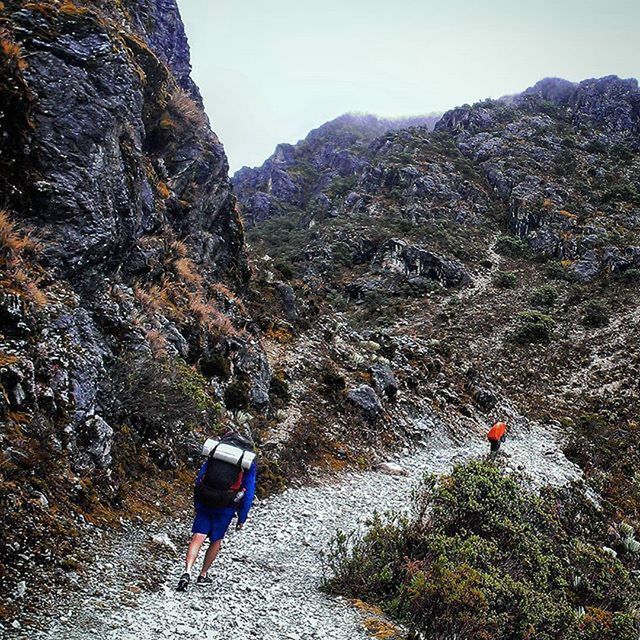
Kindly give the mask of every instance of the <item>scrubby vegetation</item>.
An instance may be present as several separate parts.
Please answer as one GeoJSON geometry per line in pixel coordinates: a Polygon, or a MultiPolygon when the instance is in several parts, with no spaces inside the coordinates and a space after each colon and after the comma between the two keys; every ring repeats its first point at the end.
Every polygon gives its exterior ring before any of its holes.
{"type": "Polygon", "coordinates": [[[602,301],[596,300],[591,300],[584,305],[583,312],[582,321],[585,326],[596,328],[606,326],[609,322],[609,311],[606,305],[602,301]]]}
{"type": "Polygon", "coordinates": [[[494,283],[497,287],[507,289],[514,289],[517,285],[517,276],[515,273],[506,271],[499,271],[494,278],[494,283]]]}
{"type": "Polygon", "coordinates": [[[640,631],[640,615],[636,607],[640,599],[640,555],[633,541],[633,527],[608,520],[579,487],[561,490],[546,488],[539,495],[518,476],[509,476],[492,463],[474,462],[456,467],[450,476],[439,479],[427,477],[408,517],[374,518],[366,535],[353,539],[340,534],[334,541],[328,560],[331,573],[325,585],[329,591],[379,605],[390,615],[408,624],[416,637],[486,640],[636,640],[640,631]]]}
{"type": "Polygon", "coordinates": [[[525,311],[518,314],[516,326],[511,335],[511,339],[515,342],[523,344],[536,343],[548,343],[552,340],[556,323],[551,317],[538,311],[525,311]]]}
{"type": "Polygon", "coordinates": [[[550,285],[543,285],[543,286],[536,288],[533,292],[530,299],[532,305],[541,308],[549,308],[554,305],[558,298],[558,292],[556,288],[550,285]]]}

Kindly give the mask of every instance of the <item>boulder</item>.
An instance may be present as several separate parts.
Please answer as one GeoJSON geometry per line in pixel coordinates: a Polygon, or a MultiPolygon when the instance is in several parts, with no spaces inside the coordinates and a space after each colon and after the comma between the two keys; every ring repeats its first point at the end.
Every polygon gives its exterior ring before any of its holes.
{"type": "Polygon", "coordinates": [[[376,465],[375,469],[379,471],[388,475],[399,476],[408,476],[409,472],[405,468],[400,465],[396,463],[390,462],[384,462],[376,465]]]}
{"type": "Polygon", "coordinates": [[[354,405],[360,409],[366,419],[370,421],[375,421],[380,415],[383,409],[379,398],[373,388],[367,384],[363,384],[348,391],[347,397],[354,405]]]}
{"type": "Polygon", "coordinates": [[[390,400],[394,400],[398,390],[398,383],[393,371],[389,365],[385,363],[376,363],[369,368],[373,379],[375,388],[386,396],[390,400]]]}
{"type": "Polygon", "coordinates": [[[408,277],[418,276],[436,281],[446,287],[458,286],[470,282],[470,277],[459,263],[441,256],[416,245],[412,245],[402,239],[390,239],[382,245],[373,262],[379,264],[382,269],[391,272],[401,273],[408,277]]]}
{"type": "Polygon", "coordinates": [[[77,444],[80,450],[80,466],[86,467],[86,455],[89,455],[89,462],[100,468],[106,468],[111,462],[111,450],[114,432],[111,426],[100,416],[96,414],[87,417],[84,423],[78,430],[77,444]]]}

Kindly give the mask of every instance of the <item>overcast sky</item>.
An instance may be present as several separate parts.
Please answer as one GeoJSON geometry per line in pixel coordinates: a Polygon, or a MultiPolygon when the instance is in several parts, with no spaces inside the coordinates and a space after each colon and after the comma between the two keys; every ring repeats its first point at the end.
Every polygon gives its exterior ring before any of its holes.
{"type": "Polygon", "coordinates": [[[460,104],[520,91],[545,76],[559,76],[574,80],[611,74],[636,78],[640,75],[639,0],[537,0],[531,3],[514,0],[257,0],[178,0],[190,40],[194,79],[201,88],[212,124],[225,146],[233,172],[243,165],[260,165],[280,142],[295,142],[313,128],[347,111],[369,112],[384,116],[414,115],[449,109],[460,104]]]}

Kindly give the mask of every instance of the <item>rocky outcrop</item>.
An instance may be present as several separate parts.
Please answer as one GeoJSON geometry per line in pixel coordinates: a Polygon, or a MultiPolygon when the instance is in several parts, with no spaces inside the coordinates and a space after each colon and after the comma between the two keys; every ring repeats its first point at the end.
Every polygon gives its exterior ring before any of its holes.
{"type": "Polygon", "coordinates": [[[527,242],[534,251],[566,261],[575,261],[573,268],[581,280],[589,280],[601,274],[606,267],[605,255],[629,248],[612,246],[607,237],[614,230],[622,235],[637,227],[637,209],[640,204],[637,181],[628,162],[638,151],[638,128],[640,124],[640,93],[636,79],[622,80],[613,76],[574,83],[558,79],[545,79],[518,96],[458,108],[444,115],[435,130],[452,134],[461,153],[475,164],[506,208],[508,229],[527,242]]]}
{"type": "Polygon", "coordinates": [[[331,197],[337,193],[344,195],[357,176],[367,165],[367,145],[377,137],[387,132],[413,126],[432,128],[438,117],[431,116],[392,120],[381,119],[371,115],[358,115],[346,114],[310,132],[306,138],[295,145],[287,144],[278,145],[273,155],[259,168],[242,167],[233,178],[234,187],[242,206],[245,223],[249,228],[275,216],[304,211],[304,223],[309,224],[313,217],[332,215],[331,197]]]}
{"type": "Polygon", "coordinates": [[[368,385],[364,384],[348,391],[347,396],[350,401],[354,405],[361,411],[368,421],[374,422],[379,417],[382,412],[382,405],[374,389],[368,385]]]}
{"type": "Polygon", "coordinates": [[[422,248],[397,239],[391,239],[381,247],[375,259],[382,269],[403,274],[410,279],[421,278],[435,281],[446,287],[462,285],[470,282],[470,278],[461,265],[446,259],[422,248]]]}
{"type": "Polygon", "coordinates": [[[194,430],[225,419],[226,401],[257,411],[268,410],[271,370],[253,321],[242,302],[249,276],[241,221],[229,179],[227,158],[202,109],[200,94],[191,79],[188,45],[175,0],[15,2],[0,3],[0,169],[0,409],[3,492],[0,498],[5,535],[0,555],[1,591],[14,583],[16,576],[35,571],[34,557],[18,554],[23,539],[63,545],[57,558],[65,558],[64,545],[99,505],[108,519],[109,508],[121,508],[134,479],[176,468],[192,454],[194,430]],[[43,512],[32,496],[40,493],[53,509],[43,512]]]}
{"type": "MultiPolygon", "coordinates": [[[[5,38],[14,44],[21,58],[30,60],[20,72],[31,123],[29,154],[34,164],[22,167],[37,177],[19,196],[31,205],[19,214],[47,234],[46,256],[50,265],[79,274],[92,267],[137,270],[154,254],[144,241],[160,233],[166,224],[182,237],[192,237],[192,248],[201,261],[220,275],[230,268],[243,272],[242,234],[227,176],[228,167],[224,151],[195,100],[181,85],[190,88],[187,43],[174,2],[145,3],[142,10],[132,9],[132,23],[123,27],[115,20],[105,20],[93,6],[56,9],[54,4],[11,9],[11,4],[4,10],[5,38]]],[[[15,147],[2,151],[14,155],[15,147]]]]}

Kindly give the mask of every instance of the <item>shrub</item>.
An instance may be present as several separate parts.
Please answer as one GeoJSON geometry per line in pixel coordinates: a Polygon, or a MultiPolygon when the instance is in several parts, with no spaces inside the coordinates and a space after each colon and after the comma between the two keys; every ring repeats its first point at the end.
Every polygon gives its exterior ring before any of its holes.
{"type": "Polygon", "coordinates": [[[321,379],[323,385],[327,391],[331,394],[342,391],[346,388],[346,383],[345,378],[327,364],[322,372],[321,379]]]}
{"type": "Polygon", "coordinates": [[[640,624],[634,608],[640,594],[640,579],[620,560],[601,548],[609,533],[606,519],[593,515],[594,504],[584,498],[584,489],[545,490],[541,495],[528,488],[521,478],[507,475],[491,463],[475,461],[455,468],[450,476],[439,479],[427,477],[414,502],[410,516],[374,517],[366,534],[351,538],[339,533],[332,542],[328,556],[330,574],[324,585],[331,592],[381,606],[387,613],[407,624],[416,636],[432,638],[473,638],[485,640],[518,640],[526,637],[538,640],[589,640],[599,637],[615,640],[636,640],[640,624]]]}
{"type": "Polygon", "coordinates": [[[516,288],[517,284],[517,277],[514,272],[504,271],[500,271],[494,276],[493,281],[495,285],[500,288],[511,289],[516,288]]]}
{"type": "Polygon", "coordinates": [[[634,185],[627,183],[623,183],[612,186],[603,193],[602,200],[603,203],[616,202],[620,201],[633,203],[637,204],[640,203],[640,194],[634,185]]]}
{"type": "Polygon", "coordinates": [[[512,340],[521,344],[540,343],[548,343],[552,340],[556,323],[551,317],[538,311],[526,311],[518,314],[517,319],[517,325],[511,336],[512,340]]]}
{"type": "Polygon", "coordinates": [[[554,280],[564,280],[567,282],[577,282],[578,276],[573,269],[567,269],[567,267],[560,262],[551,262],[546,269],[547,276],[554,280]]]}
{"type": "Polygon", "coordinates": [[[634,284],[640,282],[640,269],[636,268],[628,268],[620,274],[619,278],[623,283],[628,284],[634,284]]]}
{"type": "Polygon", "coordinates": [[[244,380],[235,380],[228,385],[224,393],[224,402],[227,409],[234,411],[247,409],[250,403],[249,390],[249,385],[244,380]]]}
{"type": "Polygon", "coordinates": [[[536,307],[549,308],[553,306],[557,300],[558,296],[558,292],[552,285],[544,285],[536,289],[535,289],[531,296],[531,304],[536,307]]]}
{"type": "Polygon", "coordinates": [[[109,415],[114,417],[116,423],[130,425],[137,436],[144,442],[166,435],[170,435],[197,425],[202,419],[205,412],[214,405],[206,390],[206,381],[184,362],[176,360],[157,361],[150,357],[137,354],[131,354],[120,358],[112,365],[103,387],[109,415]]]}
{"type": "Polygon", "coordinates": [[[294,272],[290,265],[281,261],[279,261],[274,264],[274,268],[278,270],[282,275],[285,279],[290,280],[294,278],[294,272]]]}
{"type": "Polygon", "coordinates": [[[582,323],[588,327],[597,328],[606,326],[609,322],[609,311],[607,306],[599,300],[591,300],[586,303],[583,309],[582,323]]]}
{"type": "Polygon", "coordinates": [[[527,244],[521,239],[515,236],[499,235],[494,246],[494,250],[500,254],[512,257],[517,257],[523,255],[527,250],[527,244]]]}

